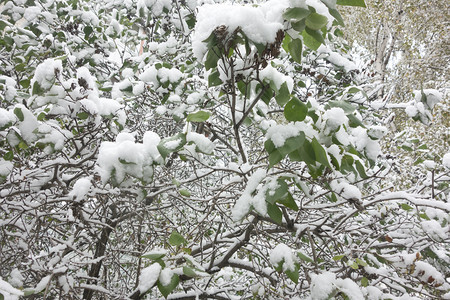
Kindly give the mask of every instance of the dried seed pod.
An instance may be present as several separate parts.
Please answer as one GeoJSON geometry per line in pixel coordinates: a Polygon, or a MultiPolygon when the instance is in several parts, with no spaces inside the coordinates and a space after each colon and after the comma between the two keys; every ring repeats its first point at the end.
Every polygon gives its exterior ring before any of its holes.
{"type": "Polygon", "coordinates": [[[214,33],[216,37],[220,40],[222,40],[227,36],[228,30],[227,32],[228,27],[224,25],[220,25],[214,29],[214,33]]]}

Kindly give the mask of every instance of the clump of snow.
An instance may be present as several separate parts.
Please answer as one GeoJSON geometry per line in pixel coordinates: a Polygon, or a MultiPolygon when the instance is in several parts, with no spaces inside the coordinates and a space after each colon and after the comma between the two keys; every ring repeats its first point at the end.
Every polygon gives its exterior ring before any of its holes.
{"type": "Polygon", "coordinates": [[[13,287],[12,285],[5,281],[0,277],[0,294],[2,294],[5,299],[10,300],[18,300],[19,298],[19,296],[23,296],[24,294],[23,292],[13,287]]]}
{"type": "Polygon", "coordinates": [[[266,79],[270,82],[271,81],[273,81],[278,90],[280,89],[283,83],[287,83],[286,84],[290,93],[292,91],[294,84],[294,83],[292,78],[281,73],[276,69],[269,64],[264,69],[260,71],[259,75],[262,80],[266,79]]]}
{"type": "Polygon", "coordinates": [[[448,169],[450,169],[450,152],[448,153],[446,153],[443,157],[442,162],[443,166],[447,168],[448,169]]]}
{"type": "Polygon", "coordinates": [[[74,198],[76,200],[74,201],[79,201],[83,200],[88,193],[92,185],[91,182],[90,178],[85,177],[77,180],[74,185],[71,192],[70,191],[69,196],[74,198]]]}
{"type": "Polygon", "coordinates": [[[427,220],[421,222],[421,225],[424,231],[432,238],[437,241],[443,241],[448,238],[448,232],[450,231],[450,227],[449,226],[441,227],[441,225],[435,220],[427,220]]]}
{"type": "Polygon", "coordinates": [[[154,263],[148,267],[144,268],[141,272],[139,279],[139,283],[137,288],[141,293],[145,293],[146,292],[155,285],[160,275],[161,271],[161,267],[158,263],[154,263]]]}
{"type": "MultiPolygon", "coordinates": [[[[15,80],[7,76],[1,75],[0,76],[0,85],[2,85],[2,93],[3,93],[6,100],[11,101],[17,94],[17,89],[15,88],[15,84],[16,84],[15,80]],[[1,83],[1,81],[4,81],[4,84],[1,83]]],[[[3,120],[1,113],[2,108],[0,108],[0,127],[2,127],[1,122],[2,124],[2,118],[3,120]]]]}
{"type": "Polygon", "coordinates": [[[36,139],[36,135],[34,132],[39,126],[37,119],[25,106],[21,104],[16,104],[16,108],[21,110],[24,119],[16,126],[20,129],[20,133],[22,137],[27,143],[31,143],[35,141],[36,139]]]}
{"type": "Polygon", "coordinates": [[[207,154],[211,154],[214,150],[215,146],[207,137],[201,134],[194,132],[189,132],[186,136],[187,143],[188,142],[193,142],[197,146],[200,151],[207,154]]]}
{"type": "Polygon", "coordinates": [[[139,0],[137,4],[138,12],[140,9],[149,10],[156,16],[160,16],[163,13],[164,9],[171,10],[172,6],[172,1],[170,0],[139,0]]]}
{"type": "Polygon", "coordinates": [[[13,164],[11,162],[7,161],[4,160],[0,158],[0,176],[6,176],[11,172],[13,168],[13,164]]]}
{"type": "Polygon", "coordinates": [[[103,142],[100,147],[97,161],[98,167],[97,169],[104,183],[114,174],[115,179],[118,183],[122,182],[127,174],[131,176],[147,180],[151,179],[153,173],[153,169],[152,165],[154,161],[158,162],[161,160],[157,146],[159,142],[159,138],[154,132],[148,132],[144,134],[144,143],[135,143],[133,134],[122,132],[117,137],[115,142],[103,142]]]}
{"type": "Polygon", "coordinates": [[[331,63],[337,66],[342,68],[347,72],[348,72],[359,69],[355,63],[344,57],[340,54],[336,52],[334,52],[325,45],[322,44],[317,50],[317,52],[321,54],[331,63]]]}
{"type": "Polygon", "coordinates": [[[193,38],[193,53],[201,62],[207,49],[206,45],[203,41],[207,39],[215,28],[223,25],[227,27],[228,34],[232,33],[238,26],[250,40],[256,43],[265,44],[274,42],[277,31],[283,28],[283,23],[273,21],[273,15],[269,21],[266,11],[260,7],[223,4],[214,4],[210,5],[204,5],[198,8],[197,21],[193,38]]]}
{"type": "Polygon", "coordinates": [[[253,206],[261,215],[266,215],[267,211],[267,207],[265,201],[265,196],[264,194],[265,190],[259,189],[258,193],[254,196],[252,196],[253,192],[258,189],[261,182],[266,176],[266,171],[262,169],[258,169],[252,174],[248,180],[247,185],[244,191],[241,196],[237,201],[231,212],[233,220],[238,221],[245,217],[245,216],[253,206]]]}
{"type": "Polygon", "coordinates": [[[171,269],[167,268],[165,268],[160,272],[159,279],[160,283],[164,286],[168,286],[171,282],[172,278],[174,274],[174,273],[171,269]]]}
{"type": "Polygon", "coordinates": [[[426,282],[436,286],[440,286],[446,282],[443,275],[434,267],[428,263],[424,261],[417,261],[416,260],[415,265],[414,275],[418,277],[422,282],[426,282]]]}
{"type": "Polygon", "coordinates": [[[328,299],[335,290],[338,290],[345,294],[350,300],[358,300],[365,299],[363,294],[360,288],[355,282],[348,278],[343,279],[337,278],[335,274],[331,272],[326,272],[317,275],[313,274],[311,276],[311,287],[310,285],[311,297],[313,299],[328,299]]]}
{"type": "Polygon", "coordinates": [[[277,148],[279,148],[283,146],[287,138],[298,136],[302,128],[295,123],[288,123],[290,124],[282,125],[278,125],[272,126],[267,130],[266,137],[267,140],[271,140],[277,148]]]}
{"type": "Polygon", "coordinates": [[[12,270],[10,274],[10,279],[8,280],[11,285],[15,287],[22,287],[25,279],[24,277],[17,268],[16,268],[12,270]]]}
{"type": "MultiPolygon", "coordinates": [[[[442,101],[442,94],[438,91],[434,89],[425,89],[424,88],[423,93],[426,97],[426,105],[427,105],[429,109],[433,109],[436,104],[442,101]]],[[[421,102],[422,98],[422,91],[417,90],[413,92],[415,96],[415,100],[417,103],[421,102]]]]}
{"type": "Polygon", "coordinates": [[[334,288],[335,288],[333,283],[336,281],[336,277],[334,273],[328,272],[324,272],[326,273],[318,274],[312,274],[311,277],[311,283],[310,287],[311,297],[313,299],[328,299],[331,294],[334,290],[334,288]]]}
{"type": "Polygon", "coordinates": [[[348,119],[343,109],[338,107],[333,107],[325,112],[324,116],[323,116],[326,121],[327,126],[332,130],[336,129],[340,126],[348,123],[348,119]]]}
{"type": "Polygon", "coordinates": [[[372,127],[371,125],[368,131],[368,135],[372,138],[377,139],[381,139],[387,132],[387,128],[384,126],[377,125],[373,125],[372,127]]]}
{"type": "Polygon", "coordinates": [[[291,248],[284,244],[279,244],[271,251],[270,256],[270,261],[272,265],[276,266],[280,264],[281,263],[283,263],[282,267],[284,271],[288,270],[293,271],[295,271],[295,266],[296,260],[295,256],[292,251],[291,248]]]}
{"type": "Polygon", "coordinates": [[[175,68],[167,69],[169,68],[162,67],[158,70],[153,64],[143,72],[139,77],[139,79],[147,83],[152,83],[155,88],[159,87],[161,82],[162,83],[168,82],[172,83],[176,83],[183,78],[183,73],[179,70],[175,68]]]}
{"type": "Polygon", "coordinates": [[[35,83],[38,83],[41,88],[45,90],[49,89],[54,83],[57,75],[61,74],[62,68],[62,61],[53,59],[52,58],[47,59],[37,66],[33,78],[30,83],[30,86],[33,87],[35,83]]]}
{"type": "Polygon", "coordinates": [[[348,183],[344,181],[339,182],[335,180],[330,183],[331,189],[342,197],[346,199],[353,199],[360,200],[362,196],[360,190],[355,186],[348,183]]]}
{"type": "Polygon", "coordinates": [[[436,167],[436,163],[434,161],[430,160],[426,160],[423,162],[423,166],[424,164],[425,168],[430,169],[435,169],[436,167]]]}

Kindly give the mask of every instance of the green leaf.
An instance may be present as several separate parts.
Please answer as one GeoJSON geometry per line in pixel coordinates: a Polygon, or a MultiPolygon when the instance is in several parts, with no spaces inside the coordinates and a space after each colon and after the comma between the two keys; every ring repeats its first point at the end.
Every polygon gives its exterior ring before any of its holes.
{"type": "Polygon", "coordinates": [[[273,166],[282,160],[284,157],[277,149],[269,154],[269,166],[271,167],[273,166]]]}
{"type": "Polygon", "coordinates": [[[90,26],[85,26],[84,30],[82,31],[86,34],[85,35],[86,40],[93,31],[93,28],[90,26]]]}
{"type": "Polygon", "coordinates": [[[20,85],[25,89],[27,89],[30,85],[30,79],[24,79],[20,81],[20,85]]]}
{"type": "Polygon", "coordinates": [[[169,243],[173,246],[180,246],[180,245],[185,243],[186,241],[184,237],[177,232],[175,231],[173,231],[170,236],[169,239],[169,243]]]}
{"type": "Polygon", "coordinates": [[[286,83],[285,81],[281,86],[278,92],[275,97],[275,98],[277,102],[280,106],[284,106],[290,99],[290,93],[286,83]]]}
{"type": "Polygon", "coordinates": [[[299,279],[299,268],[296,264],[294,271],[292,271],[288,269],[285,272],[285,273],[293,282],[297,284],[299,279]]]}
{"type": "Polygon", "coordinates": [[[189,197],[191,196],[191,192],[185,189],[181,189],[180,191],[179,189],[179,193],[183,196],[185,197],[189,197]]]}
{"type": "Polygon", "coordinates": [[[269,154],[276,150],[276,148],[272,141],[273,140],[268,139],[264,144],[264,146],[266,150],[269,154]]]}
{"type": "Polygon", "coordinates": [[[312,13],[306,18],[305,22],[306,26],[313,30],[318,30],[325,26],[328,22],[328,21],[327,17],[324,16],[316,13],[312,13]]]}
{"type": "Polygon", "coordinates": [[[161,280],[158,280],[157,285],[159,290],[164,297],[167,298],[170,293],[178,286],[179,282],[179,277],[177,274],[173,274],[171,281],[167,286],[162,285],[160,281],[161,280]]]}
{"type": "Polygon", "coordinates": [[[290,193],[287,193],[287,196],[280,200],[278,202],[286,207],[291,209],[295,211],[299,211],[297,210],[299,209],[294,199],[290,193]]]}
{"type": "Polygon", "coordinates": [[[4,160],[8,161],[12,161],[14,157],[14,153],[11,151],[10,151],[6,153],[3,157],[4,160]]]}
{"type": "Polygon", "coordinates": [[[346,6],[353,6],[366,7],[364,0],[337,0],[336,4],[346,6]]]}
{"type": "Polygon", "coordinates": [[[77,117],[82,120],[84,120],[88,118],[90,116],[89,113],[85,112],[81,112],[77,114],[77,117]]]}
{"type": "Polygon", "coordinates": [[[313,259],[312,259],[304,254],[300,252],[297,252],[297,255],[301,260],[312,263],[314,262],[313,259]]]}
{"type": "Polygon", "coordinates": [[[188,115],[186,121],[189,122],[203,122],[207,120],[210,116],[211,115],[209,112],[203,111],[197,111],[199,112],[192,113],[188,115]]]}
{"type": "Polygon", "coordinates": [[[222,84],[222,80],[220,79],[220,75],[219,71],[215,70],[217,71],[212,72],[208,77],[208,86],[211,87],[217,86],[221,84],[222,84]]]}
{"type": "Polygon", "coordinates": [[[277,149],[284,156],[300,148],[303,144],[305,140],[305,136],[304,132],[300,132],[298,136],[291,137],[285,140],[285,142],[283,146],[277,149]]]}
{"type": "Polygon", "coordinates": [[[150,259],[156,261],[161,259],[167,254],[163,253],[153,253],[149,254],[143,255],[140,257],[150,259]]]}
{"type": "Polygon", "coordinates": [[[347,264],[348,266],[355,270],[356,270],[360,267],[359,266],[356,262],[349,261],[347,264]]]}
{"type": "Polygon", "coordinates": [[[345,26],[344,21],[341,15],[338,10],[330,8],[329,7],[329,11],[331,15],[335,18],[339,25],[344,26],[345,26]]]}
{"type": "Polygon", "coordinates": [[[277,201],[285,197],[286,197],[288,190],[288,186],[284,180],[280,178],[277,181],[278,187],[274,190],[267,190],[266,193],[266,198],[265,200],[270,203],[273,204],[277,201]]]}
{"type": "Polygon", "coordinates": [[[312,30],[307,27],[302,33],[303,41],[305,45],[309,48],[313,50],[317,50],[324,41],[324,40],[320,32],[321,31],[318,31],[312,30]]]}
{"type": "Polygon", "coordinates": [[[369,281],[368,278],[364,277],[362,277],[361,282],[361,286],[366,287],[369,285],[369,281]]]}
{"type": "Polygon", "coordinates": [[[327,103],[331,106],[329,107],[338,107],[343,109],[346,114],[354,113],[353,112],[357,109],[353,105],[346,101],[330,101],[327,103]]]}
{"type": "Polygon", "coordinates": [[[361,127],[365,128],[365,126],[359,118],[358,118],[353,114],[348,114],[347,117],[350,120],[349,125],[354,128],[357,127],[361,127]]]}
{"type": "Polygon", "coordinates": [[[363,179],[368,178],[367,173],[366,175],[365,169],[361,162],[358,160],[355,161],[356,168],[359,174],[363,179]]]}
{"type": "Polygon", "coordinates": [[[180,133],[172,137],[164,139],[158,144],[157,148],[163,158],[166,159],[166,158],[170,153],[178,151],[183,148],[183,147],[186,143],[186,135],[182,133],[180,133]]]}
{"type": "Polygon", "coordinates": [[[308,110],[307,106],[297,98],[293,97],[286,105],[284,109],[284,114],[285,118],[289,121],[303,121],[306,117],[308,110]]]}
{"type": "Polygon", "coordinates": [[[368,265],[366,262],[358,258],[356,258],[356,263],[357,261],[358,265],[363,266],[363,267],[368,265]]]}
{"type": "Polygon", "coordinates": [[[345,255],[336,255],[338,256],[334,256],[333,259],[334,261],[338,261],[345,257],[345,255]]]}
{"type": "Polygon", "coordinates": [[[406,211],[410,211],[413,210],[413,207],[412,207],[405,203],[402,203],[401,206],[402,209],[406,211]]]}
{"type": "Polygon", "coordinates": [[[282,213],[280,209],[277,205],[278,204],[272,204],[268,202],[267,203],[267,212],[270,218],[278,224],[281,224],[282,222],[282,213]]]}
{"type": "Polygon", "coordinates": [[[18,146],[19,148],[24,150],[28,148],[28,145],[23,141],[21,141],[18,146]]]}
{"type": "Polygon", "coordinates": [[[293,8],[288,8],[283,14],[284,19],[289,20],[301,20],[309,16],[311,12],[310,13],[309,9],[299,7],[295,7],[293,8]]]}
{"type": "Polygon", "coordinates": [[[325,149],[323,148],[317,140],[318,139],[314,138],[313,139],[311,143],[312,147],[313,147],[316,160],[317,161],[323,165],[331,168],[330,163],[329,163],[325,149]]]}
{"type": "Polygon", "coordinates": [[[208,70],[217,66],[217,62],[218,62],[220,58],[219,53],[220,53],[220,49],[216,46],[215,46],[209,50],[207,54],[205,62],[205,66],[206,70],[208,70]]]}
{"type": "Polygon", "coordinates": [[[183,274],[189,277],[196,277],[198,276],[196,272],[192,268],[185,266],[183,266],[183,274]]]}
{"type": "Polygon", "coordinates": [[[39,84],[37,81],[35,82],[34,82],[32,90],[32,95],[42,95],[45,91],[39,84]]]}
{"type": "Polygon", "coordinates": [[[23,122],[24,120],[24,116],[21,108],[17,107],[14,110],[14,114],[18,117],[19,121],[23,122]]]}
{"type": "Polygon", "coordinates": [[[302,43],[301,39],[293,39],[289,45],[288,47],[289,51],[289,52],[294,60],[295,61],[298,63],[301,63],[302,55],[302,43]]]}

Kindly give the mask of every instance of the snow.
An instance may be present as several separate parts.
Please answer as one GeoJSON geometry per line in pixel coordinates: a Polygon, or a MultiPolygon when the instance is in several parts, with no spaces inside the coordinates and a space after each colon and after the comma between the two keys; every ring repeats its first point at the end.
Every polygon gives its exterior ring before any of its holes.
{"type": "Polygon", "coordinates": [[[142,8],[146,10],[150,10],[155,16],[160,16],[163,12],[164,8],[168,10],[171,10],[172,6],[172,1],[170,0],[138,0],[137,6],[138,10],[142,8]]]}
{"type": "Polygon", "coordinates": [[[450,227],[449,226],[441,227],[441,225],[435,220],[427,220],[421,222],[421,226],[426,233],[434,240],[439,241],[445,241],[448,237],[448,232],[450,231],[450,227]]]}
{"type": "MultiPolygon", "coordinates": [[[[227,27],[227,34],[232,33],[238,26],[252,42],[263,44],[274,42],[277,31],[283,28],[280,18],[268,13],[270,11],[260,7],[223,4],[215,4],[211,5],[207,4],[198,8],[197,21],[194,31],[192,46],[195,57],[201,61],[207,50],[206,45],[203,41],[209,37],[212,31],[218,27],[223,25],[227,27]]],[[[267,3],[265,7],[269,7],[274,4],[279,7],[281,1],[286,8],[289,2],[281,0],[272,0],[267,3]]]]}
{"type": "Polygon", "coordinates": [[[322,44],[317,50],[318,53],[323,54],[326,59],[327,60],[331,63],[335,65],[343,68],[347,72],[358,69],[357,65],[337,52],[333,52],[328,46],[322,44]]]}
{"type": "Polygon", "coordinates": [[[41,11],[41,10],[39,7],[35,6],[31,6],[26,8],[23,16],[28,22],[32,22],[33,21],[40,15],[41,11]]]}
{"type": "Polygon", "coordinates": [[[49,283],[51,279],[52,275],[48,275],[44,277],[40,280],[40,281],[36,286],[34,289],[35,293],[38,293],[42,291],[46,288],[49,283]]]}
{"type": "MultiPolygon", "coordinates": [[[[104,183],[108,180],[113,172],[115,172],[115,179],[118,183],[122,182],[127,174],[145,180],[150,180],[153,174],[153,169],[152,165],[153,161],[160,161],[161,158],[157,149],[157,141],[159,141],[159,136],[152,132],[146,132],[144,135],[144,144],[134,142],[134,134],[123,132],[118,134],[115,142],[103,142],[100,147],[97,162],[97,169],[104,183]]],[[[182,140],[174,141],[178,144],[182,140]]]]}
{"type": "Polygon", "coordinates": [[[275,125],[270,127],[267,131],[266,135],[266,139],[269,140],[269,139],[274,143],[275,147],[279,148],[283,146],[287,138],[298,136],[301,130],[301,126],[297,126],[301,123],[297,122],[295,123],[291,123],[284,125],[275,125]]]}
{"type": "Polygon", "coordinates": [[[6,176],[11,172],[13,168],[13,164],[11,162],[3,160],[4,159],[0,158],[0,176],[6,176]]]}
{"type": "Polygon", "coordinates": [[[236,222],[244,218],[249,211],[252,206],[260,213],[265,216],[267,209],[265,201],[265,196],[262,191],[262,189],[254,196],[251,195],[257,189],[261,182],[266,176],[266,171],[262,169],[258,169],[252,174],[248,180],[247,185],[241,196],[237,201],[231,212],[232,219],[236,222]]]}
{"type": "Polygon", "coordinates": [[[287,83],[286,84],[288,88],[289,92],[292,92],[294,84],[293,79],[290,77],[283,74],[269,64],[264,69],[260,71],[259,75],[262,80],[266,79],[269,81],[267,82],[273,81],[278,90],[280,89],[283,83],[287,83]]]}
{"type": "Polygon", "coordinates": [[[2,294],[3,295],[5,300],[18,300],[19,298],[19,296],[23,296],[24,295],[23,292],[15,288],[5,281],[0,277],[0,294],[2,294]]]}
{"type": "Polygon", "coordinates": [[[310,286],[311,298],[315,300],[328,299],[334,289],[333,283],[336,281],[336,274],[329,272],[325,272],[321,274],[311,274],[311,284],[310,286]]]}
{"type": "Polygon", "coordinates": [[[137,289],[142,293],[144,293],[154,286],[158,279],[160,275],[161,271],[161,267],[158,263],[154,263],[148,267],[144,268],[141,272],[137,289]]]}
{"type": "Polygon", "coordinates": [[[424,161],[423,162],[424,166],[428,169],[435,169],[436,167],[436,163],[434,161],[430,160],[426,160],[424,161]]]}
{"type": "MultiPolygon", "coordinates": [[[[422,282],[427,282],[436,286],[442,285],[446,282],[444,277],[443,276],[437,269],[428,263],[424,261],[416,261],[415,264],[414,274],[413,275],[418,277],[422,282]]],[[[446,287],[450,289],[450,286],[446,287]]]]}
{"type": "Polygon", "coordinates": [[[325,112],[324,116],[323,116],[326,121],[327,126],[332,130],[336,130],[339,126],[348,124],[348,119],[343,109],[338,107],[333,107],[325,112]]]}
{"type": "Polygon", "coordinates": [[[17,287],[21,287],[23,286],[23,282],[25,279],[18,269],[16,268],[11,271],[10,275],[9,284],[10,282],[12,286],[17,287]]]}
{"type": "Polygon", "coordinates": [[[283,263],[282,267],[284,271],[288,270],[293,271],[295,271],[295,266],[296,260],[291,248],[284,244],[279,244],[271,251],[269,259],[270,259],[271,264],[275,266],[275,268],[278,264],[283,263]]]}
{"type": "MultiPolygon", "coordinates": [[[[433,109],[436,104],[442,101],[442,94],[438,91],[434,89],[423,89],[423,94],[425,94],[426,98],[426,103],[429,109],[433,109]]],[[[422,91],[416,90],[413,92],[415,96],[415,102],[417,103],[421,102],[422,94],[422,91]]]]}
{"type": "Polygon", "coordinates": [[[35,141],[36,139],[36,134],[33,132],[38,128],[39,124],[36,118],[25,106],[21,104],[17,104],[16,107],[17,108],[21,110],[24,117],[24,120],[20,122],[17,126],[19,129],[22,137],[27,143],[31,143],[35,141]]]}
{"type": "Polygon", "coordinates": [[[443,166],[447,168],[448,169],[450,169],[450,152],[448,153],[446,153],[443,157],[442,162],[443,166]]]}
{"type": "Polygon", "coordinates": [[[201,134],[199,134],[195,132],[189,132],[186,136],[187,143],[188,142],[194,142],[200,151],[201,152],[208,154],[212,154],[213,150],[214,150],[215,146],[207,137],[201,134]]]}
{"type": "Polygon", "coordinates": [[[325,299],[329,299],[329,297],[335,289],[339,290],[347,296],[351,300],[360,300],[365,299],[364,295],[359,287],[355,282],[348,278],[343,279],[337,278],[335,274],[331,272],[326,272],[317,275],[313,274],[311,276],[311,284],[310,288],[311,294],[311,299],[318,300],[325,299]]]}
{"type": "Polygon", "coordinates": [[[335,180],[330,183],[331,189],[342,197],[346,199],[355,199],[360,200],[362,196],[360,190],[355,186],[348,183],[344,181],[339,182],[335,180]]]}
{"type": "Polygon", "coordinates": [[[74,198],[77,202],[82,200],[85,198],[89,191],[92,185],[91,183],[91,179],[87,177],[85,177],[77,180],[74,185],[71,192],[70,191],[69,196],[74,198]]]}
{"type": "Polygon", "coordinates": [[[139,79],[147,83],[152,83],[155,88],[159,87],[160,83],[170,82],[171,83],[176,83],[183,78],[183,73],[179,70],[175,68],[167,69],[169,68],[162,67],[158,69],[153,65],[145,70],[139,77],[139,79]]]}
{"type": "Polygon", "coordinates": [[[46,90],[50,88],[54,84],[55,78],[56,73],[60,74],[63,69],[62,66],[62,60],[56,60],[52,58],[48,58],[36,67],[35,73],[31,81],[30,86],[33,87],[35,82],[39,84],[42,89],[46,90]]]}
{"type": "Polygon", "coordinates": [[[171,269],[167,268],[166,268],[162,270],[159,275],[159,279],[160,283],[164,286],[168,286],[171,282],[172,278],[174,274],[174,273],[171,269]]]}

